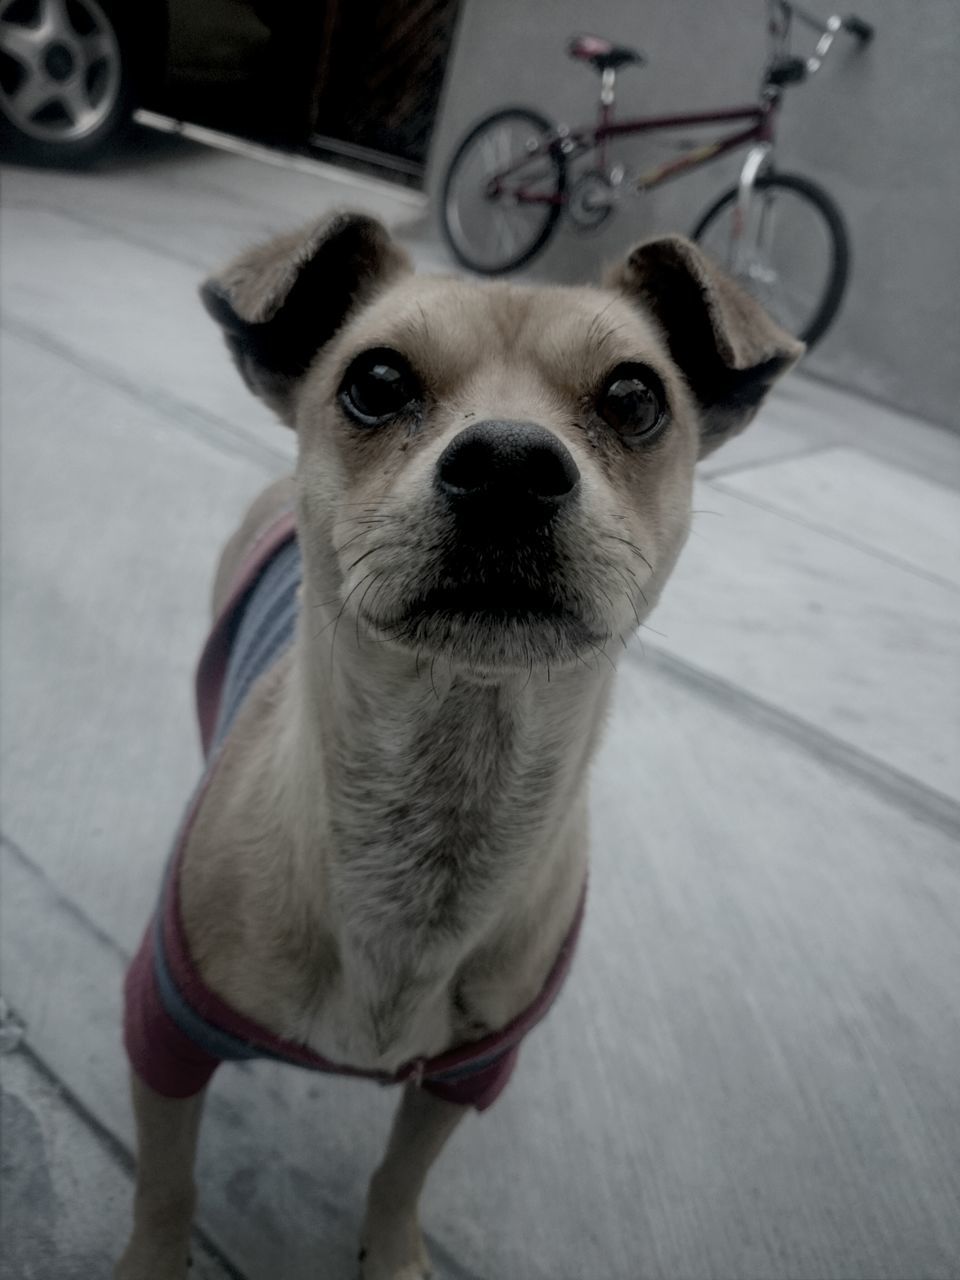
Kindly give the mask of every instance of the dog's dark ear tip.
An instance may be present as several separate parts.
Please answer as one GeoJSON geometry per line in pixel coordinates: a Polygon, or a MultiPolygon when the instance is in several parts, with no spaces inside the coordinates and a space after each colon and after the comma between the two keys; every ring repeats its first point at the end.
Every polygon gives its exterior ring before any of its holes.
{"type": "Polygon", "coordinates": [[[210,317],[228,332],[237,334],[248,327],[235,310],[228,292],[219,280],[211,278],[202,283],[198,290],[201,302],[210,317]]]}

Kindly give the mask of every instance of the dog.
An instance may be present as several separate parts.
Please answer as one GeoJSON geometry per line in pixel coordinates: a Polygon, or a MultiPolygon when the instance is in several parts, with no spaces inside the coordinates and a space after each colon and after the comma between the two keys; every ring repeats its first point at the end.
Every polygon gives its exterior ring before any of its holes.
{"type": "Polygon", "coordinates": [[[532,287],[414,275],[406,256],[374,218],[341,212],[244,254],[201,289],[245,382],[298,436],[297,472],[261,494],[225,549],[215,581],[214,628],[199,665],[198,706],[208,767],[177,841],[157,911],[127,978],[125,1030],[139,1143],[134,1225],[116,1280],[185,1280],[194,1197],[192,1169],[204,1088],[220,1060],[265,1054],[306,1066],[404,1084],[386,1154],[370,1182],[359,1252],[362,1280],[420,1280],[429,1273],[416,1207],[429,1167],[469,1106],[489,1107],[509,1079],[522,1039],[551,1006],[569,966],[583,909],[587,870],[587,772],[610,700],[617,652],[654,607],[688,535],[695,463],[749,423],[772,385],[804,350],[692,244],[676,235],[640,243],[598,288],[532,287]]]}

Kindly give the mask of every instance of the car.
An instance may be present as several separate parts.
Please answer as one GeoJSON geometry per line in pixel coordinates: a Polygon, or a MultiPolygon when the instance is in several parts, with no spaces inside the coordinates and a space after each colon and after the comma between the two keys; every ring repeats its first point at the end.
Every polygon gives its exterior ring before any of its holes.
{"type": "Polygon", "coordinates": [[[428,6],[413,0],[383,5],[374,0],[327,0],[326,4],[302,5],[296,0],[33,0],[0,0],[0,150],[5,157],[33,164],[74,165],[92,162],[118,147],[137,108],[276,145],[352,159],[415,183],[422,175],[460,0],[444,0],[428,6]]]}

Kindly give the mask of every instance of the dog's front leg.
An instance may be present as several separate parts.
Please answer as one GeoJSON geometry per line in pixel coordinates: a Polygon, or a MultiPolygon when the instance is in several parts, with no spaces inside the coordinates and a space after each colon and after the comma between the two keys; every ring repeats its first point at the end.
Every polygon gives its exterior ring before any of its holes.
{"type": "Polygon", "coordinates": [[[393,1125],[384,1159],[371,1180],[361,1241],[361,1280],[424,1280],[430,1269],[419,1226],[417,1208],[420,1195],[429,1169],[467,1108],[444,1101],[413,1085],[407,1085],[393,1125]]]}
{"type": "Polygon", "coordinates": [[[189,1246],[195,1199],[193,1170],[204,1092],[182,1099],[162,1097],[133,1074],[131,1080],[137,1135],[137,1176],[134,1207],[134,1228],[129,1244],[115,1270],[115,1280],[185,1280],[189,1263],[189,1246]]]}

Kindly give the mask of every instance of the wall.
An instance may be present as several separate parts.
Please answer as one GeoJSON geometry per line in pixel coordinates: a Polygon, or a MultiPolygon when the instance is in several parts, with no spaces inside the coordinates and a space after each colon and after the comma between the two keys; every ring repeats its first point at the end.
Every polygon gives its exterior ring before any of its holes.
{"type": "MultiPolygon", "coordinates": [[[[842,314],[807,364],[810,372],[960,429],[960,263],[957,226],[960,221],[960,6],[952,0],[851,0],[852,9],[877,27],[876,39],[863,52],[852,39],[839,38],[819,76],[787,93],[780,129],[779,166],[815,177],[833,194],[848,218],[854,250],[853,276],[842,314]]],[[[598,0],[588,8],[575,0],[465,0],[433,145],[428,185],[434,194],[454,145],[477,116],[503,104],[537,105],[554,119],[587,121],[595,109],[597,78],[590,68],[568,60],[563,49],[570,34],[588,30],[645,50],[649,64],[620,73],[617,106],[626,115],[713,107],[749,101],[754,96],[766,50],[764,0],[598,0]]],[[[738,172],[734,157],[626,204],[605,229],[586,238],[565,227],[531,273],[556,279],[588,278],[632,241],[656,230],[690,229],[705,206],[738,172]]],[[[620,146],[627,161],[649,143],[627,139],[620,146]]],[[[797,52],[806,52],[802,28],[794,36],[797,52]]]]}

